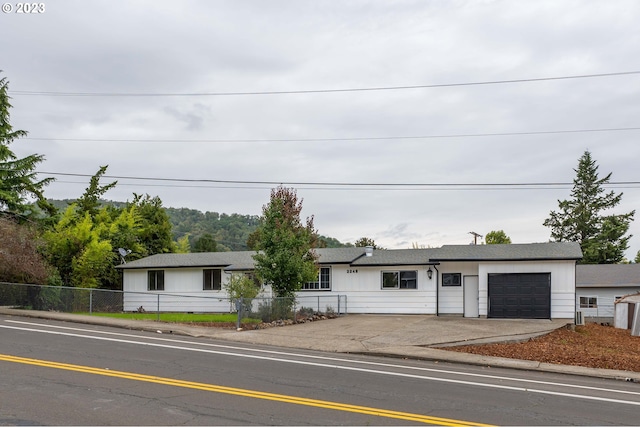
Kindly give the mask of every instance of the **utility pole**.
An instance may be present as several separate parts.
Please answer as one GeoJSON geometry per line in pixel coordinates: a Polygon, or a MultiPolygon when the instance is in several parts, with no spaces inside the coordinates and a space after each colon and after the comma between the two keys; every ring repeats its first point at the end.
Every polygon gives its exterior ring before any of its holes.
{"type": "Polygon", "coordinates": [[[478,238],[482,238],[484,236],[480,234],[473,231],[472,231],[468,233],[471,234],[475,237],[474,238],[473,245],[477,245],[477,242],[478,238]]]}

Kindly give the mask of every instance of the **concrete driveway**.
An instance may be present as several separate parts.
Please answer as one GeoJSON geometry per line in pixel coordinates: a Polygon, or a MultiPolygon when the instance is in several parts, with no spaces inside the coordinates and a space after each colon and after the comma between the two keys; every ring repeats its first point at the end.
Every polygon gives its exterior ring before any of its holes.
{"type": "Polygon", "coordinates": [[[243,331],[231,339],[240,341],[337,352],[379,352],[390,348],[407,347],[444,347],[457,344],[520,341],[550,332],[569,323],[568,319],[558,320],[490,319],[452,317],[439,317],[428,315],[369,315],[351,314],[339,318],[269,329],[243,331]]]}

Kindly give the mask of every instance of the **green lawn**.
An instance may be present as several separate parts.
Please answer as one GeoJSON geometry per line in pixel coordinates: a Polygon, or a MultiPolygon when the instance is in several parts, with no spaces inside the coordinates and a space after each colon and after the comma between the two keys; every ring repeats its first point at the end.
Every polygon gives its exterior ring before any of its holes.
{"type": "MultiPolygon", "coordinates": [[[[188,313],[160,313],[159,320],[163,322],[178,323],[207,323],[211,322],[220,323],[235,323],[237,320],[237,315],[233,313],[217,314],[204,314],[200,313],[196,314],[188,313]]],[[[90,315],[135,320],[158,320],[158,313],[133,313],[92,313],[90,315]]],[[[241,323],[260,323],[261,319],[244,318],[241,323]]],[[[77,313],[87,315],[90,313],[77,313]]]]}

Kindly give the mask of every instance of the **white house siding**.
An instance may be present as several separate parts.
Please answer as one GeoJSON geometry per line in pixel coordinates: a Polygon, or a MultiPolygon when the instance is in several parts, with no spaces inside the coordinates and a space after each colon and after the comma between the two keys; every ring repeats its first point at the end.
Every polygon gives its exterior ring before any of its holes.
{"type": "Polygon", "coordinates": [[[639,292],[640,288],[636,287],[618,287],[614,288],[594,287],[576,288],[575,306],[577,311],[582,311],[584,317],[601,318],[605,318],[612,321],[615,315],[614,310],[614,305],[616,298],[639,292]],[[580,297],[597,297],[597,307],[593,308],[584,308],[580,307],[580,297]]]}
{"type": "Polygon", "coordinates": [[[350,267],[346,265],[333,265],[331,269],[331,291],[302,291],[297,294],[305,298],[320,296],[328,298],[330,294],[346,295],[348,313],[408,314],[435,314],[435,277],[429,280],[426,272],[428,267],[422,265],[418,266],[384,267],[350,267]],[[417,289],[382,289],[382,271],[417,271],[417,289]]]}
{"type": "MultiPolygon", "coordinates": [[[[145,311],[177,312],[230,312],[232,308],[228,296],[224,290],[203,290],[203,268],[197,268],[185,269],[181,268],[164,269],[164,291],[148,291],[148,277],[146,269],[136,270],[127,270],[124,276],[124,289],[128,290],[124,294],[124,311],[135,311],[142,307],[145,311]]],[[[222,282],[226,283],[231,276],[222,272],[222,282]]]]}
{"type": "Polygon", "coordinates": [[[488,275],[491,273],[551,273],[551,318],[558,319],[573,319],[575,315],[575,261],[513,261],[509,262],[483,262],[479,264],[479,290],[480,294],[479,305],[479,311],[481,316],[487,316],[488,312],[488,275]]]}
{"type": "MultiPolygon", "coordinates": [[[[438,314],[457,314],[462,315],[464,312],[464,276],[474,276],[478,275],[478,263],[473,262],[446,262],[436,267],[439,271],[440,275],[438,279],[439,291],[439,299],[438,314]],[[442,286],[442,275],[447,273],[461,273],[461,286],[442,286]]],[[[434,272],[434,281],[435,279],[435,268],[431,268],[434,272]]]]}
{"type": "MultiPolygon", "coordinates": [[[[432,267],[433,279],[427,277],[428,265],[393,266],[350,266],[346,264],[331,265],[331,291],[299,291],[299,304],[316,308],[323,312],[328,306],[337,311],[337,295],[346,296],[346,307],[340,306],[340,312],[356,313],[403,314],[445,314],[464,315],[464,276],[478,276],[479,286],[479,316],[487,316],[488,278],[489,273],[551,273],[551,317],[573,319],[576,307],[575,274],[575,261],[521,261],[487,262],[467,261],[463,262],[445,262],[432,267]],[[382,289],[382,271],[417,270],[417,289],[382,289]],[[461,273],[461,286],[442,286],[442,273],[461,273]],[[436,284],[440,285],[436,293],[436,284]]],[[[202,268],[164,268],[164,291],[147,291],[147,268],[131,269],[124,270],[124,311],[134,311],[141,307],[148,311],[156,311],[160,301],[160,311],[203,312],[228,312],[233,310],[225,291],[202,290],[202,268]]],[[[222,272],[222,283],[228,282],[230,275],[222,272]]],[[[262,296],[269,296],[269,288],[265,288],[262,296]]]]}

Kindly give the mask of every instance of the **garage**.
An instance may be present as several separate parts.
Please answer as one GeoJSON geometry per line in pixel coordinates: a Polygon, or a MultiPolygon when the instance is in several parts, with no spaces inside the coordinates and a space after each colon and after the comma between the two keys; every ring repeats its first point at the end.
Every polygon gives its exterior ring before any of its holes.
{"type": "Polygon", "coordinates": [[[488,274],[488,318],[515,318],[538,319],[551,319],[551,273],[519,273],[497,274],[488,274]]]}

